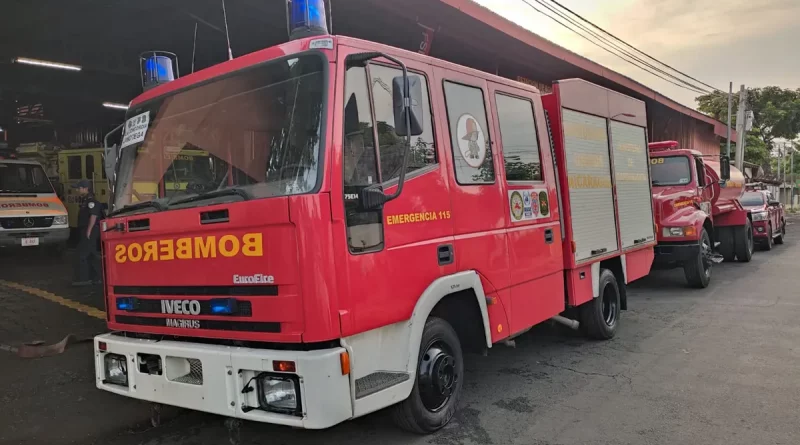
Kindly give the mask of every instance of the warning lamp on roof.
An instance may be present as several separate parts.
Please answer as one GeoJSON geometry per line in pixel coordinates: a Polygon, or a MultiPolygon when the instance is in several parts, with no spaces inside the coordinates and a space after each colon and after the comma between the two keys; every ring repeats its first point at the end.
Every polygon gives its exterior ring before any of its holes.
{"type": "Polygon", "coordinates": [[[287,3],[287,21],[289,36],[290,40],[329,34],[327,14],[324,0],[289,0],[287,3]]]}
{"type": "Polygon", "coordinates": [[[159,85],[172,81],[179,76],[179,71],[177,55],[171,52],[157,51],[148,51],[139,55],[142,86],[145,91],[159,85]]]}

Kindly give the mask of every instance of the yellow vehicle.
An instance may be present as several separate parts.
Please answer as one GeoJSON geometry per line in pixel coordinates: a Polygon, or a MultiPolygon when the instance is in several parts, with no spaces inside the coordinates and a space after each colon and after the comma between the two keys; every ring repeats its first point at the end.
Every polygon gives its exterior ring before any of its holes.
{"type": "MultiPolygon", "coordinates": [[[[208,152],[201,150],[176,148],[175,150],[164,150],[162,164],[152,163],[163,172],[162,185],[151,181],[142,181],[134,176],[132,202],[150,200],[158,196],[171,196],[176,193],[186,191],[189,184],[200,172],[209,170],[209,157],[208,152]],[[158,188],[163,185],[164,193],[158,194],[158,188]]],[[[140,155],[146,153],[147,148],[139,148],[140,155]]],[[[153,178],[152,174],[146,178],[153,178]]]]}
{"type": "Polygon", "coordinates": [[[89,180],[97,200],[105,204],[108,200],[109,194],[108,183],[103,164],[103,148],[88,148],[84,149],[63,149],[58,154],[58,169],[59,181],[62,186],[63,199],[67,208],[69,217],[69,226],[76,229],[80,203],[80,197],[78,191],[72,187],[80,180],[89,180]]]}

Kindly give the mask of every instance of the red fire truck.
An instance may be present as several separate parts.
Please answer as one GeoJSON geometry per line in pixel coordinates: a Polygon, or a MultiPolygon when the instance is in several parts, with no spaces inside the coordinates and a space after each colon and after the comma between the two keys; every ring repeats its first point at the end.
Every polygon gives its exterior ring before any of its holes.
{"type": "Polygon", "coordinates": [[[744,175],[737,169],[733,168],[724,157],[722,162],[706,158],[698,151],[680,148],[675,140],[649,143],[654,206],[658,227],[655,265],[659,267],[683,267],[686,279],[692,287],[707,288],[711,278],[713,264],[723,260],[749,262],[753,256],[754,244],[751,215],[740,203],[745,184],[744,175]]]}
{"type": "Polygon", "coordinates": [[[613,337],[626,304],[626,284],[648,274],[655,248],[644,103],[580,80],[559,81],[545,97],[533,87],[415,53],[360,40],[321,33],[249,54],[152,88],[130,102],[117,162],[112,211],[103,224],[104,266],[109,333],[94,339],[97,388],[129,397],[213,413],[230,418],[320,429],[391,406],[399,426],[420,433],[435,431],[451,420],[464,384],[463,351],[485,351],[551,318],[601,340],[613,337]],[[184,193],[166,193],[174,171],[153,161],[166,149],[178,159],[181,150],[201,150],[209,156],[195,165],[184,193]],[[132,184],[145,181],[157,184],[157,197],[137,199],[132,184]]]}

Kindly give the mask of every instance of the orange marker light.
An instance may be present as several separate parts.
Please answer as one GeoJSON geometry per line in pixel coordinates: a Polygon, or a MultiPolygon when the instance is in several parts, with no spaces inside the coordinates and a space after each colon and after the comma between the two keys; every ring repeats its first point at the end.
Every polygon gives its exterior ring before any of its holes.
{"type": "Polygon", "coordinates": [[[292,373],[296,372],[296,365],[294,361],[273,361],[273,370],[277,372],[285,372],[292,373]]]}
{"type": "Polygon", "coordinates": [[[696,235],[696,231],[695,227],[691,226],[686,226],[688,227],[684,227],[684,236],[688,236],[687,237],[696,235]]]}
{"type": "Polygon", "coordinates": [[[342,375],[349,375],[350,373],[350,362],[349,353],[345,351],[340,354],[340,359],[341,369],[342,375]]]}
{"type": "Polygon", "coordinates": [[[577,246],[575,241],[572,241],[571,244],[572,249],[572,253],[575,253],[577,250],[577,246]]]}

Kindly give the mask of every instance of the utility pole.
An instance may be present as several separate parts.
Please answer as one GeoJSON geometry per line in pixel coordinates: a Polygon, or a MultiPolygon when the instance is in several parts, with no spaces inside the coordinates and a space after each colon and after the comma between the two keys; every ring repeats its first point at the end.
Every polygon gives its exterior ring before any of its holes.
{"type": "Polygon", "coordinates": [[[793,146],[792,142],[790,142],[791,156],[791,173],[790,178],[791,184],[791,191],[789,197],[789,205],[793,210],[794,202],[794,190],[796,182],[794,176],[794,158],[795,150],[793,146]]]}
{"type": "Polygon", "coordinates": [[[731,150],[731,130],[732,98],[732,94],[733,82],[729,82],[729,87],[727,117],[727,133],[726,156],[730,162],[731,150]]]}
{"type": "Polygon", "coordinates": [[[745,122],[746,118],[746,99],[747,93],[744,85],[740,86],[739,105],[737,115],[736,129],[738,138],[737,139],[735,167],[743,172],[744,151],[746,138],[745,122]]]}

